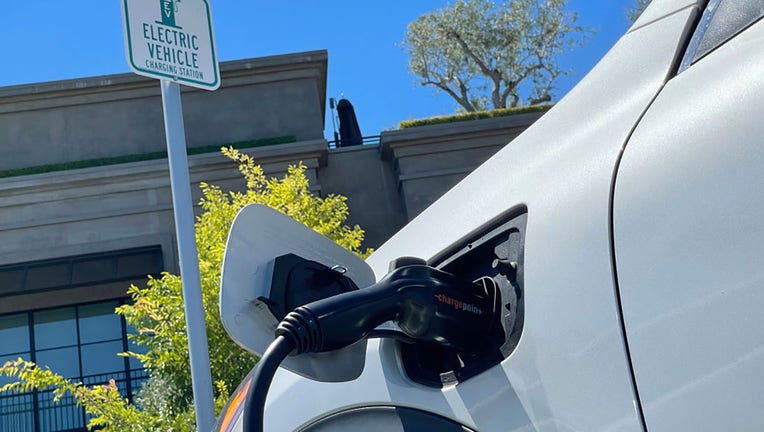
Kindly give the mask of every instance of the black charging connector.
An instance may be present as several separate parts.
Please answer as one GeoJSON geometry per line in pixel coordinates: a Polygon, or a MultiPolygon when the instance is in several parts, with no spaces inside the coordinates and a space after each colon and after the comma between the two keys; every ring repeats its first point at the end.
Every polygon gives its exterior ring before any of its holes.
{"type": "Polygon", "coordinates": [[[331,351],[345,347],[367,336],[375,328],[386,321],[394,321],[406,335],[416,340],[433,341],[461,351],[469,352],[480,348],[496,321],[497,292],[487,292],[485,287],[461,279],[448,273],[423,265],[414,265],[396,269],[377,283],[367,288],[330,297],[297,308],[285,316],[275,333],[290,338],[295,347],[295,353],[331,351]]]}
{"type": "Polygon", "coordinates": [[[298,307],[284,317],[276,330],[276,338],[261,359],[255,376],[253,389],[248,393],[244,417],[244,431],[262,431],[265,395],[278,365],[288,354],[297,355],[308,352],[322,352],[340,349],[366,337],[379,325],[388,321],[394,321],[407,337],[419,341],[435,342],[466,354],[477,352],[487,343],[500,315],[500,293],[491,286],[466,281],[451,274],[425,265],[415,264],[397,268],[375,284],[364,289],[345,292],[298,307]]]}

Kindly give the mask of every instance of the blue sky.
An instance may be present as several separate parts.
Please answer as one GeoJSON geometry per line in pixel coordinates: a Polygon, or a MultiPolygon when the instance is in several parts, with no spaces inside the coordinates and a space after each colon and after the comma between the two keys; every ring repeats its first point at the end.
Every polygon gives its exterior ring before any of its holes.
{"type": "MultiPolygon", "coordinates": [[[[400,46],[407,24],[423,13],[435,10],[449,4],[446,0],[326,1],[308,0],[211,0],[219,61],[323,49],[329,52],[328,96],[339,98],[341,93],[353,103],[364,135],[376,135],[382,130],[393,127],[402,120],[454,113],[457,105],[448,96],[414,84],[414,77],[408,72],[406,55],[400,46]]],[[[124,51],[120,0],[6,0],[0,18],[0,87],[4,86],[128,72],[124,51]]],[[[629,27],[624,11],[633,0],[570,0],[569,8],[579,12],[579,24],[596,29],[587,46],[559,59],[563,66],[574,70],[573,74],[559,81],[556,99],[560,98],[586,74],[629,27]]],[[[327,118],[326,137],[332,137],[332,122],[327,118]]]]}

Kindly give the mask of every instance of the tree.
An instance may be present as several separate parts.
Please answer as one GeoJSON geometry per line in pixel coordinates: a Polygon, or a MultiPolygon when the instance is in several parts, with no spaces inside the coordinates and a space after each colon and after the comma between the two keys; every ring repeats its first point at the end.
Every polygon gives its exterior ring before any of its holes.
{"type": "Polygon", "coordinates": [[[417,77],[415,81],[424,86],[433,86],[454,98],[464,110],[469,112],[491,108],[515,107],[523,103],[536,104],[550,101],[557,77],[569,73],[558,66],[557,56],[583,44],[591,31],[575,24],[578,17],[575,12],[565,10],[567,0],[514,0],[497,3],[487,0],[458,0],[452,4],[433,12],[425,14],[409,24],[403,45],[409,56],[409,69],[417,77]]]}
{"type": "Polygon", "coordinates": [[[651,0],[635,0],[632,6],[626,10],[627,18],[630,22],[635,22],[636,20],[647,7],[650,3],[651,0]]]}
{"type": "MultiPolygon", "coordinates": [[[[88,387],[65,379],[54,372],[22,360],[8,362],[0,368],[0,374],[15,378],[15,382],[3,386],[0,391],[21,391],[42,390],[52,386],[58,398],[69,392],[91,417],[88,427],[103,427],[103,431],[195,431],[190,371],[180,277],[164,272],[160,278],[150,278],[146,287],[131,286],[128,291],[134,302],[120,307],[116,311],[139,332],[128,336],[146,351],[125,353],[140,360],[150,373],[150,378],[140,392],[136,404],[131,404],[120,394],[113,382],[105,386],[88,387]]],[[[290,216],[332,239],[344,247],[362,256],[370,253],[360,249],[364,233],[360,227],[344,225],[349,213],[345,197],[336,195],[320,198],[310,192],[304,165],[291,166],[283,179],[268,179],[251,157],[232,148],[222,150],[225,155],[237,162],[247,184],[244,192],[224,192],[217,186],[202,184],[201,214],[195,224],[202,288],[213,380],[216,384],[215,395],[216,410],[220,410],[229,397],[229,386],[238,384],[255,364],[256,358],[233,342],[226,334],[218,313],[219,281],[226,240],[232,222],[239,209],[251,203],[265,204],[290,216]]]]}

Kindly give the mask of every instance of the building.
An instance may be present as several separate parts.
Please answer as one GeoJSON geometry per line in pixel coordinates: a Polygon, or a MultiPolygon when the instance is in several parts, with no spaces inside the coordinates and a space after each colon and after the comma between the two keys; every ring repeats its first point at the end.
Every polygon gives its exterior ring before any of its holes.
{"type": "MultiPolygon", "coordinates": [[[[129,348],[126,323],[111,312],[125,300],[125,289],[163,271],[179,272],[174,229],[159,84],[154,80],[128,74],[0,88],[0,272],[0,363],[21,356],[88,384],[97,384],[113,378],[127,396],[137,389],[146,374],[136,362],[114,355],[129,348]]],[[[309,52],[221,63],[222,86],[216,93],[184,88],[182,93],[192,189],[199,199],[198,183],[203,181],[231,189],[243,186],[237,167],[217,151],[222,145],[236,144],[255,157],[268,175],[280,175],[290,163],[304,162],[315,192],[347,195],[351,211],[351,224],[360,224],[367,232],[367,246],[379,245],[426,206],[539,117],[534,114],[386,132],[376,144],[330,149],[323,132],[326,109],[327,52],[309,52]]],[[[0,394],[0,431],[82,430],[86,422],[85,414],[68,399],[54,405],[51,393],[0,394]]]]}

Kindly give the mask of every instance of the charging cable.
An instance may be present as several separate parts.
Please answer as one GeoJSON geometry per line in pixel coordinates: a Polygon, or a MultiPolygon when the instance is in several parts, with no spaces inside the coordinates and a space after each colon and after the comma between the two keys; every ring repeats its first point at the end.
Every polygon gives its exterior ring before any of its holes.
{"type": "Polygon", "coordinates": [[[280,364],[287,356],[336,350],[352,344],[370,335],[375,328],[387,321],[394,321],[408,338],[419,341],[436,342],[466,354],[479,351],[488,340],[498,320],[500,308],[499,293],[491,287],[463,280],[453,275],[425,265],[410,265],[393,270],[381,280],[367,288],[335,295],[296,308],[283,319],[276,329],[276,337],[259,361],[253,376],[253,387],[247,395],[243,423],[245,432],[262,432],[265,400],[274,375],[280,364]]]}

